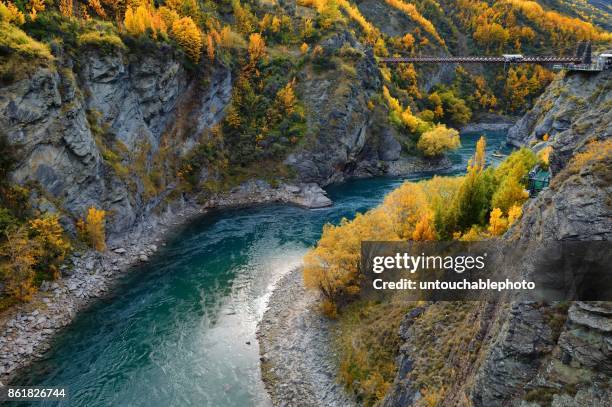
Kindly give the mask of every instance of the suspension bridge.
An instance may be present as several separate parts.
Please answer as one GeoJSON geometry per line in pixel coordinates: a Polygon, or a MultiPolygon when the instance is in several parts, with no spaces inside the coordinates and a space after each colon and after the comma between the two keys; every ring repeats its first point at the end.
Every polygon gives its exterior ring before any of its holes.
{"type": "Polygon", "coordinates": [[[555,69],[561,69],[598,72],[612,68],[612,55],[610,52],[601,54],[593,62],[591,44],[590,42],[580,42],[574,56],[525,56],[521,54],[504,54],[500,56],[422,56],[378,58],[379,62],[385,64],[400,64],[404,63],[425,64],[451,64],[455,63],[468,64],[553,64],[555,69]]]}

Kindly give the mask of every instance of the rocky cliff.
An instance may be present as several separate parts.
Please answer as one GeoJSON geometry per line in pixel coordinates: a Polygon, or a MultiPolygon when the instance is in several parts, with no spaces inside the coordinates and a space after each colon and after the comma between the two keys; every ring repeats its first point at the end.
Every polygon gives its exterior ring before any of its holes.
{"type": "MultiPolygon", "coordinates": [[[[607,406],[612,398],[610,391],[612,364],[612,305],[608,302],[585,302],[546,304],[507,301],[498,303],[448,304],[432,304],[412,310],[404,319],[400,332],[403,342],[398,359],[398,373],[394,384],[385,401],[384,406],[412,406],[424,397],[445,405],[502,406],[607,406]],[[436,360],[428,359],[422,353],[423,348],[432,349],[441,354],[440,367],[424,367],[427,362],[435,366],[436,360]],[[422,392],[424,378],[439,387],[443,383],[444,392],[422,392]],[[423,338],[422,331],[431,328],[432,324],[438,327],[431,337],[423,338]]],[[[609,144],[611,104],[610,88],[612,75],[609,71],[595,75],[571,74],[556,81],[510,132],[509,141],[518,144],[536,142],[552,145],[551,168],[555,175],[550,187],[526,204],[522,220],[505,235],[504,239],[559,240],[609,240],[612,236],[612,221],[610,211],[612,157],[600,150],[609,144]],[[589,158],[584,152],[590,148],[601,152],[589,158]],[[595,149],[592,144],[595,140],[606,140],[595,149]],[[545,133],[549,135],[548,142],[539,141],[545,133]]]]}
{"type": "MultiPolygon", "coordinates": [[[[81,53],[76,60],[56,50],[55,63],[33,69],[32,74],[0,88],[0,125],[10,142],[19,146],[19,163],[13,174],[13,181],[19,184],[31,184],[37,192],[32,203],[42,211],[61,212],[74,217],[82,216],[88,207],[95,206],[109,210],[112,215],[108,227],[111,234],[121,233],[131,228],[146,212],[159,203],[165,188],[155,184],[156,194],[148,191],[153,163],[164,137],[185,129],[177,119],[183,103],[198,106],[189,128],[197,131],[215,124],[231,96],[231,73],[223,68],[213,70],[209,86],[202,90],[189,76],[170,47],[161,47],[139,54],[116,50],[109,52],[90,50],[81,53]]],[[[71,223],[65,219],[65,226],[70,228],[71,223]]]]}
{"type": "MultiPolygon", "coordinates": [[[[172,172],[172,162],[186,156],[193,148],[206,141],[207,132],[222,119],[232,96],[232,70],[221,65],[199,67],[196,72],[186,70],[179,57],[170,46],[161,45],[143,50],[80,50],[77,57],[64,55],[61,48],[54,49],[55,61],[34,68],[20,79],[0,85],[0,126],[12,144],[19,146],[18,165],[11,175],[15,183],[32,187],[32,205],[41,211],[60,212],[66,229],[73,230],[73,221],[93,205],[110,211],[107,227],[110,236],[119,236],[132,228],[153,209],[162,210],[176,187],[172,172]]],[[[348,43],[360,54],[355,62],[357,73],[354,81],[325,72],[317,74],[307,65],[301,75],[300,90],[308,112],[308,124],[314,130],[308,144],[289,156],[286,162],[295,169],[295,182],[304,185],[313,182],[323,185],[352,176],[368,176],[382,174],[387,168],[384,162],[398,160],[401,147],[386,122],[385,112],[378,112],[381,123],[374,123],[374,113],[366,106],[371,97],[381,89],[381,80],[372,54],[347,31],[332,36],[322,43],[324,52],[334,55],[348,43]]]]}

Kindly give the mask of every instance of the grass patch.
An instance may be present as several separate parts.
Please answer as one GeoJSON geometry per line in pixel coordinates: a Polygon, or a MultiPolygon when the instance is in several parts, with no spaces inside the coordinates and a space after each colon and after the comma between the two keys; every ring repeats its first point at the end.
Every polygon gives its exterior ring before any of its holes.
{"type": "Polygon", "coordinates": [[[95,31],[91,31],[82,34],[78,36],[78,44],[83,47],[88,46],[93,47],[97,49],[101,49],[107,52],[117,49],[122,50],[126,50],[126,47],[120,37],[115,34],[95,31]]]}
{"type": "Polygon", "coordinates": [[[446,393],[450,387],[463,380],[468,365],[474,364],[481,343],[475,338],[480,326],[476,321],[478,302],[439,302],[430,305],[422,315],[415,320],[412,330],[414,334],[411,340],[411,355],[413,359],[413,369],[410,376],[415,388],[435,400],[444,400],[446,393]]]}
{"type": "Polygon", "coordinates": [[[344,386],[361,400],[365,406],[372,406],[383,399],[390,387],[396,374],[397,368],[395,361],[400,347],[399,326],[405,314],[413,305],[406,303],[376,303],[363,301],[354,303],[344,309],[338,318],[339,325],[335,333],[335,344],[338,350],[340,366],[339,377],[344,386]]]}
{"type": "Polygon", "coordinates": [[[5,22],[0,22],[0,48],[6,48],[22,56],[30,58],[39,58],[45,60],[51,60],[53,59],[48,46],[31,38],[23,31],[17,27],[5,22]]]}

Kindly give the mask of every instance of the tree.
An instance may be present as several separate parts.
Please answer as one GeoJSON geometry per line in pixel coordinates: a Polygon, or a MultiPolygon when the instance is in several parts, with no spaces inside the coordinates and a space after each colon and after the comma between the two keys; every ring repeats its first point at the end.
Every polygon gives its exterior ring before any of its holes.
{"type": "Polygon", "coordinates": [[[69,18],[73,16],[73,0],[60,0],[59,5],[60,12],[64,17],[68,17],[69,18]]]}
{"type": "Polygon", "coordinates": [[[254,33],[249,36],[249,44],[248,46],[249,60],[251,64],[257,64],[259,60],[263,58],[265,54],[266,50],[266,45],[264,40],[262,36],[258,33],[254,33]]]}
{"type": "Polygon", "coordinates": [[[6,291],[13,297],[20,301],[29,301],[36,290],[34,283],[35,274],[34,267],[36,263],[36,258],[40,252],[40,247],[37,241],[29,239],[26,226],[22,226],[6,233],[6,242],[0,248],[0,254],[6,258],[6,263],[0,264],[0,271],[4,278],[6,291]]]}
{"type": "Polygon", "coordinates": [[[408,33],[401,38],[401,43],[405,49],[409,51],[412,50],[415,42],[414,36],[412,34],[408,33]]]}
{"type": "Polygon", "coordinates": [[[522,205],[529,196],[529,193],[525,190],[524,186],[519,183],[520,178],[514,176],[510,176],[504,180],[495,192],[492,199],[492,205],[499,208],[506,213],[512,206],[518,205],[522,205]]]}
{"type": "Polygon", "coordinates": [[[30,0],[30,5],[29,3],[30,9],[30,18],[33,22],[35,20],[38,13],[44,11],[46,6],[43,0],[30,0]]]}
{"type": "Polygon", "coordinates": [[[388,4],[397,9],[403,12],[415,21],[428,33],[433,37],[434,37],[439,44],[444,45],[444,40],[440,36],[435,28],[435,26],[418,11],[414,4],[407,3],[402,0],[385,0],[388,4]]]}
{"type": "Polygon", "coordinates": [[[506,213],[514,205],[522,205],[524,201],[528,198],[528,194],[525,188],[525,178],[528,173],[536,164],[538,159],[531,149],[523,148],[514,152],[495,169],[494,175],[497,188],[492,197],[492,205],[499,208],[506,213]]]}
{"type": "Polygon", "coordinates": [[[450,129],[443,125],[436,125],[433,129],[429,130],[422,134],[418,141],[417,148],[423,152],[423,154],[429,157],[439,156],[450,150],[457,149],[460,145],[460,140],[458,130],[450,129]]]}
{"type": "Polygon", "coordinates": [[[29,221],[30,232],[29,237],[36,241],[41,250],[36,258],[37,268],[46,273],[50,273],[52,277],[57,278],[59,272],[58,267],[64,261],[65,257],[71,249],[71,245],[65,237],[63,229],[59,222],[58,215],[48,215],[29,221]]]}
{"type": "Polygon", "coordinates": [[[442,236],[447,238],[452,236],[453,232],[462,232],[468,230],[474,225],[485,225],[486,217],[492,207],[490,203],[495,184],[492,169],[485,169],[486,157],[486,139],[482,136],[477,143],[475,155],[469,161],[466,174],[457,193],[453,198],[452,202],[445,217],[438,217],[436,220],[436,230],[444,232],[442,236]],[[441,219],[444,223],[439,223],[441,219]]]}
{"type": "Polygon", "coordinates": [[[104,210],[100,210],[94,207],[90,207],[88,210],[87,215],[85,220],[81,219],[77,224],[77,227],[83,239],[87,241],[89,245],[98,251],[103,251],[106,249],[105,222],[106,213],[104,210]]]}
{"type": "Polygon", "coordinates": [[[14,24],[18,26],[25,24],[25,16],[13,3],[9,1],[5,4],[4,2],[0,1],[0,21],[3,21],[14,24]]]}
{"type": "MultiPolygon", "coordinates": [[[[389,226],[396,236],[402,239],[410,239],[414,234],[416,225],[426,215],[427,205],[426,197],[421,184],[410,182],[406,182],[398,188],[390,193],[385,199],[383,203],[382,208],[389,222],[389,226]]],[[[419,236],[423,232],[418,232],[419,236]]]]}
{"type": "Polygon", "coordinates": [[[513,205],[508,211],[508,226],[510,226],[519,219],[522,215],[522,207],[517,205],[513,205]]]}
{"type": "Polygon", "coordinates": [[[107,17],[106,13],[100,2],[100,0],[89,0],[88,3],[89,5],[99,17],[103,18],[107,17]]]}
{"type": "Polygon", "coordinates": [[[435,227],[433,220],[433,213],[429,210],[425,210],[427,211],[423,211],[418,221],[415,226],[414,230],[412,234],[412,240],[417,241],[431,241],[436,240],[436,236],[435,227]]]}
{"type": "Polygon", "coordinates": [[[233,0],[232,2],[233,12],[237,27],[240,32],[244,34],[251,34],[254,30],[257,24],[257,20],[248,7],[249,6],[243,7],[239,0],[233,0]]]}
{"type": "Polygon", "coordinates": [[[309,48],[308,44],[304,42],[300,47],[300,51],[302,55],[306,55],[308,53],[309,49],[309,48]]]}
{"type": "Polygon", "coordinates": [[[207,54],[209,61],[213,62],[215,58],[215,47],[214,40],[212,34],[208,33],[206,37],[206,46],[207,54]]]}
{"type": "Polygon", "coordinates": [[[128,7],[125,14],[124,21],[124,25],[126,29],[131,35],[138,36],[150,33],[155,40],[159,34],[165,36],[167,31],[167,27],[163,16],[151,6],[147,6],[142,4],[135,9],[128,7]]]}
{"type": "Polygon", "coordinates": [[[194,22],[191,17],[184,17],[174,21],[172,28],[172,34],[178,43],[185,51],[189,58],[196,63],[198,63],[200,59],[200,54],[202,47],[203,39],[200,30],[194,22]]]}
{"type": "Polygon", "coordinates": [[[503,218],[503,214],[500,208],[495,208],[490,212],[490,217],[488,230],[493,236],[497,236],[502,235],[506,231],[508,224],[507,220],[503,218]]]}

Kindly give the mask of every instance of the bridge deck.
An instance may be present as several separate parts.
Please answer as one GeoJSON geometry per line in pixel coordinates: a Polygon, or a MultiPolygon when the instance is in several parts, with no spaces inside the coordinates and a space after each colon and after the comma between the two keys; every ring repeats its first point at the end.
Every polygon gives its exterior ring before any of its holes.
{"type": "Polygon", "coordinates": [[[403,63],[428,63],[432,64],[447,63],[487,63],[491,64],[514,63],[580,63],[581,59],[577,57],[538,56],[527,56],[520,58],[509,58],[501,56],[460,56],[456,57],[400,57],[378,58],[379,62],[388,64],[403,63]]]}

